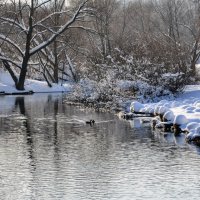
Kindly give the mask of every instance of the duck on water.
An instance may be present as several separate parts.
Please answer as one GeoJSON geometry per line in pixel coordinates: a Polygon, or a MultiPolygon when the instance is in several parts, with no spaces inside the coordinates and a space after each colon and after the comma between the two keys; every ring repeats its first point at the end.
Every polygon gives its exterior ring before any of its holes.
{"type": "Polygon", "coordinates": [[[91,126],[94,125],[95,121],[96,120],[89,120],[91,121],[86,121],[86,124],[90,124],[91,126]]]}

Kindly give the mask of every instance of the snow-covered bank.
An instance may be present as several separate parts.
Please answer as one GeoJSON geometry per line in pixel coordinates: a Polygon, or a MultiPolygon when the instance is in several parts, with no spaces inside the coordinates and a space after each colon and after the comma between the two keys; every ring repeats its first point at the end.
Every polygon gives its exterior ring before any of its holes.
{"type": "Polygon", "coordinates": [[[72,90],[73,86],[73,84],[71,83],[65,83],[62,85],[56,84],[52,84],[52,87],[49,87],[47,83],[44,81],[40,81],[27,79],[25,82],[25,90],[23,91],[16,90],[15,85],[12,79],[9,74],[4,72],[0,71],[0,94],[16,94],[29,92],[31,91],[35,93],[43,93],[62,92],[68,92],[72,90]]]}
{"type": "MultiPolygon", "coordinates": [[[[104,111],[110,110],[114,112],[124,110],[144,114],[148,114],[148,116],[155,115],[159,115],[160,119],[156,118],[155,117],[154,122],[157,127],[164,126],[164,127],[173,125],[174,129],[175,130],[187,132],[187,140],[192,141],[197,140],[200,144],[200,85],[187,86],[182,94],[175,98],[171,93],[164,92],[159,89],[155,89],[155,95],[149,95],[146,102],[145,96],[148,94],[152,94],[153,88],[140,82],[116,80],[115,82],[111,82],[104,80],[98,82],[87,79],[83,79],[77,84],[68,82],[61,85],[57,84],[53,84],[50,88],[45,81],[40,81],[27,79],[25,83],[25,90],[21,93],[27,92],[42,93],[65,92],[71,92],[66,98],[66,102],[70,101],[74,103],[82,103],[86,106],[97,110],[104,111]],[[156,100],[160,99],[161,101],[154,103],[143,103],[156,100]]],[[[1,71],[0,76],[0,94],[19,94],[20,92],[14,88],[14,83],[9,74],[1,71]]]]}
{"type": "Polygon", "coordinates": [[[156,126],[159,127],[163,125],[163,126],[167,124],[173,124],[175,128],[180,127],[181,131],[183,131],[187,133],[186,139],[189,141],[193,141],[200,142],[200,86],[198,85],[190,85],[192,86],[187,86],[182,94],[181,94],[175,99],[171,101],[167,100],[163,100],[158,102],[159,103],[153,103],[141,104],[138,102],[132,102],[131,106],[130,107],[130,111],[134,112],[151,113],[155,115],[159,115],[160,119],[156,118],[153,120],[157,120],[156,122],[156,126]]]}

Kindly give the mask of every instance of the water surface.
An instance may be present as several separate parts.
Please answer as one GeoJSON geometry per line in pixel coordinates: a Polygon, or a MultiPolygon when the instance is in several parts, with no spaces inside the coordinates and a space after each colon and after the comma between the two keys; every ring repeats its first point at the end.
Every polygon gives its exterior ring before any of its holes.
{"type": "Polygon", "coordinates": [[[200,160],[198,147],[187,145],[184,140],[184,137],[175,137],[170,133],[165,135],[158,133],[152,131],[149,125],[141,125],[141,121],[137,119],[131,122],[120,120],[114,115],[109,113],[97,113],[92,111],[88,111],[78,107],[68,106],[64,103],[65,99],[64,95],[57,95],[39,94],[28,96],[12,96],[0,97],[0,199],[16,200],[69,200],[111,200],[150,199],[154,200],[159,199],[199,199],[200,193],[200,160]],[[97,122],[94,126],[86,125],[85,121],[89,119],[93,119],[97,122]]]}

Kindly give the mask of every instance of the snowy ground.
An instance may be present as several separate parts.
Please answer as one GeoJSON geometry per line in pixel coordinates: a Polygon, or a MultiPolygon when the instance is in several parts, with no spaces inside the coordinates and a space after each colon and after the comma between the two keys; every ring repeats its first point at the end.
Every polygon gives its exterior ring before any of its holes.
{"type": "MultiPolygon", "coordinates": [[[[27,92],[32,91],[35,93],[42,93],[61,92],[68,92],[72,90],[73,86],[74,85],[70,83],[66,83],[62,85],[55,84],[54,83],[52,87],[48,87],[47,83],[44,81],[31,80],[27,79],[25,83],[25,91],[21,91],[23,92],[27,92]]],[[[4,93],[9,94],[19,93],[19,91],[15,89],[14,83],[10,75],[4,72],[0,71],[0,93],[4,93]]]]}
{"type": "MultiPolygon", "coordinates": [[[[163,115],[163,116],[169,124],[170,123],[180,125],[180,128],[188,133],[186,138],[189,140],[192,140],[200,137],[200,85],[190,85],[185,88],[184,92],[175,99],[173,101],[163,100],[157,103],[141,104],[137,102],[133,102],[130,108],[131,111],[150,113],[159,114],[163,115]]],[[[162,121],[161,124],[158,119],[158,125],[162,125],[162,121]]]]}

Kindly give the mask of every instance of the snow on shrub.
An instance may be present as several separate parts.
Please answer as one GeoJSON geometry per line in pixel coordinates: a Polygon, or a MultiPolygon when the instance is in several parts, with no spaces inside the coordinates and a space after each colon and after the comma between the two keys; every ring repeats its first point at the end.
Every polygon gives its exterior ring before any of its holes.
{"type": "Polygon", "coordinates": [[[140,112],[140,110],[144,108],[144,105],[136,101],[134,102],[132,102],[130,107],[130,111],[133,112],[140,112]]]}
{"type": "Polygon", "coordinates": [[[168,64],[156,62],[147,57],[143,57],[142,59],[135,58],[133,55],[129,55],[117,48],[116,48],[111,55],[107,56],[106,60],[99,60],[98,63],[94,63],[88,67],[88,77],[98,82],[102,80],[107,80],[110,84],[116,83],[115,87],[116,91],[117,91],[123,95],[124,92],[131,91],[130,95],[131,94],[138,98],[139,101],[143,103],[154,102],[161,100],[167,96],[169,100],[172,99],[175,92],[181,91],[187,80],[185,75],[178,67],[174,66],[169,66],[168,64]]]}
{"type": "Polygon", "coordinates": [[[103,102],[112,101],[113,96],[114,92],[112,87],[107,81],[103,80],[100,82],[96,82],[96,81],[85,78],[86,79],[81,79],[79,83],[76,86],[73,93],[71,94],[74,98],[74,100],[85,101],[95,102],[96,101],[103,102]]]}

